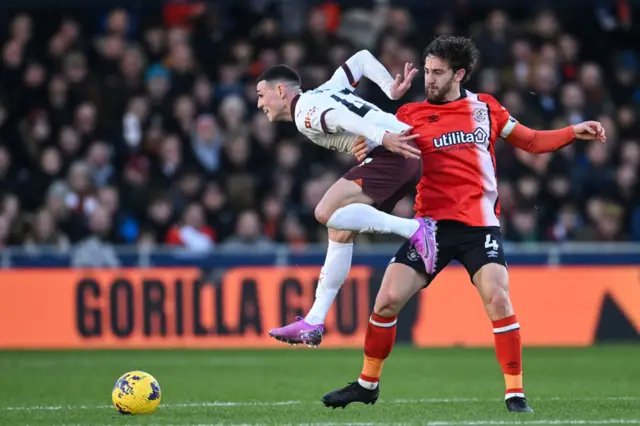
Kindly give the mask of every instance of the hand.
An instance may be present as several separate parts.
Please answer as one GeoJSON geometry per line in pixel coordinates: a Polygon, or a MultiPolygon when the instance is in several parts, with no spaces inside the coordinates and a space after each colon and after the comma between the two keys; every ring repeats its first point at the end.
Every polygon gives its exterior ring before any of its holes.
{"type": "Polygon", "coordinates": [[[417,148],[409,144],[409,141],[419,137],[419,134],[409,134],[414,127],[411,127],[401,133],[385,133],[383,138],[382,145],[390,151],[401,155],[407,158],[421,159],[421,151],[417,148]]]}
{"type": "Polygon", "coordinates": [[[411,86],[411,82],[419,70],[411,63],[406,63],[404,69],[404,77],[398,73],[390,90],[390,94],[391,98],[395,100],[399,99],[408,91],[411,86]]]}
{"type": "Polygon", "coordinates": [[[602,142],[606,142],[606,138],[605,131],[601,124],[596,121],[585,121],[574,126],[573,129],[575,135],[577,139],[586,140],[596,140],[602,142]]]}
{"type": "Polygon", "coordinates": [[[368,153],[368,145],[366,142],[366,138],[361,136],[361,137],[357,138],[352,145],[351,150],[352,154],[356,157],[359,162],[362,162],[366,157],[368,153]]]}

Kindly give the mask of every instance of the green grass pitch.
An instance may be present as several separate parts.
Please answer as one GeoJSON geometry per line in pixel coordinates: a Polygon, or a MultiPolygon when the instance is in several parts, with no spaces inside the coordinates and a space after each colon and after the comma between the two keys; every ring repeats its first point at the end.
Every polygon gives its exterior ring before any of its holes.
{"type": "Polygon", "coordinates": [[[322,395],[357,378],[361,365],[362,351],[297,348],[258,351],[162,351],[0,352],[0,425],[121,425],[144,424],[172,425],[257,424],[425,424],[433,426],[465,425],[469,426],[517,424],[538,425],[640,424],[640,345],[563,349],[530,348],[524,350],[524,386],[535,414],[511,414],[506,412],[502,396],[504,388],[502,375],[492,349],[419,349],[397,346],[384,367],[380,398],[375,406],[351,405],[345,409],[331,410],[320,404],[322,395]],[[111,388],[122,373],[135,369],[147,371],[156,377],[162,387],[162,403],[156,414],[145,416],[121,416],[111,405],[111,388]]]}

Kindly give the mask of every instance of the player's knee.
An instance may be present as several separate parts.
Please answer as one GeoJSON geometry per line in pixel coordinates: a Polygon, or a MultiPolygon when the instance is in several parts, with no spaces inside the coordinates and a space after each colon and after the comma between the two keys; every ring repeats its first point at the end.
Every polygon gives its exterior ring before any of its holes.
{"type": "Polygon", "coordinates": [[[405,302],[403,296],[399,293],[392,290],[394,289],[389,289],[379,293],[374,306],[374,312],[378,315],[385,317],[397,316],[405,302]]]}
{"type": "Polygon", "coordinates": [[[321,224],[326,225],[331,217],[335,210],[324,203],[320,202],[315,209],[315,217],[321,224]]]}
{"type": "Polygon", "coordinates": [[[505,303],[505,299],[508,299],[508,287],[509,285],[508,274],[504,266],[496,264],[487,264],[475,273],[472,280],[476,286],[485,304],[486,305],[495,304],[497,305],[505,303]]]}
{"type": "Polygon", "coordinates": [[[510,304],[510,300],[507,291],[499,286],[495,286],[494,290],[488,294],[489,298],[485,302],[495,308],[501,308],[505,307],[510,304]]]}
{"type": "Polygon", "coordinates": [[[485,295],[484,300],[487,309],[491,316],[501,318],[512,314],[512,307],[508,292],[506,289],[499,285],[495,285],[492,290],[485,295]]]}
{"type": "Polygon", "coordinates": [[[387,318],[396,316],[399,314],[399,310],[396,306],[392,305],[381,305],[379,308],[376,304],[376,308],[375,306],[374,311],[379,316],[387,318]]]}

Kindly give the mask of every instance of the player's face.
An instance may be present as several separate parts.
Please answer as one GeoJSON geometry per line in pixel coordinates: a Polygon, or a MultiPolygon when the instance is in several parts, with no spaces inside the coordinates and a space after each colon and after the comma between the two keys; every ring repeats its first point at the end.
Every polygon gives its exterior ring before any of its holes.
{"type": "Polygon", "coordinates": [[[283,113],[286,107],[286,103],[284,93],[285,93],[284,86],[280,84],[269,84],[262,80],[257,85],[257,105],[267,116],[270,122],[276,121],[280,120],[283,113]]]}
{"type": "Polygon", "coordinates": [[[463,69],[455,73],[446,60],[432,56],[428,56],[425,61],[424,69],[425,75],[425,89],[427,100],[434,102],[450,101],[452,91],[458,93],[460,81],[464,75],[463,69]]]}

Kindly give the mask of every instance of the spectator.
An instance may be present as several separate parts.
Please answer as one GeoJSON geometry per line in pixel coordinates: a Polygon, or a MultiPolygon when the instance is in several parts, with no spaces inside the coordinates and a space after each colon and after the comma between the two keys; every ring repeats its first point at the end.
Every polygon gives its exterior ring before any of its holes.
{"type": "Polygon", "coordinates": [[[256,211],[252,210],[245,210],[239,214],[236,226],[235,235],[227,239],[223,246],[225,250],[258,252],[267,250],[272,248],[272,243],[269,238],[264,235],[260,218],[256,211]]]}
{"type": "Polygon", "coordinates": [[[203,115],[197,118],[194,134],[191,138],[191,144],[196,160],[201,168],[208,174],[212,174],[218,171],[221,163],[222,143],[222,138],[215,120],[212,115],[203,115]]]}
{"type": "Polygon", "coordinates": [[[57,229],[55,220],[51,212],[43,209],[36,214],[33,221],[31,229],[25,239],[25,245],[32,250],[36,250],[38,246],[43,246],[54,247],[61,250],[67,249],[70,244],[69,239],[57,229]]]}
{"type": "Polygon", "coordinates": [[[107,210],[98,205],[91,213],[89,219],[89,225],[90,235],[85,238],[76,244],[73,250],[71,264],[75,267],[118,267],[120,264],[115,252],[114,247],[108,242],[112,231],[112,224],[107,210]]]}
{"type": "Polygon", "coordinates": [[[210,226],[206,225],[204,212],[200,203],[192,203],[186,207],[181,223],[170,228],[167,235],[166,242],[170,245],[183,247],[192,252],[202,252],[211,250],[213,248],[215,239],[215,232],[210,226]]]}
{"type": "MultiPolygon", "coordinates": [[[[425,21],[420,4],[414,10],[377,1],[374,8],[326,5],[309,10],[308,19],[301,29],[298,20],[283,22],[284,13],[234,16],[222,7],[190,5],[169,6],[155,12],[160,20],[142,18],[137,11],[120,8],[103,13],[89,11],[72,18],[53,11],[38,18],[27,10],[16,13],[0,42],[0,197],[4,209],[0,214],[0,246],[50,244],[61,248],[81,241],[98,260],[97,264],[115,265],[109,254],[111,245],[124,243],[147,247],[168,243],[192,250],[227,249],[268,249],[278,242],[300,247],[327,239],[327,231],[314,218],[313,211],[322,194],[354,162],[352,157],[318,148],[299,135],[289,123],[272,124],[256,106],[255,77],[267,66],[282,62],[301,70],[305,91],[323,83],[360,46],[368,46],[393,75],[402,71],[405,62],[421,63],[420,52],[431,34],[471,32],[481,50],[481,62],[467,89],[493,94],[517,119],[534,128],[560,127],[591,119],[599,119],[607,130],[608,144],[575,144],[552,154],[533,156],[500,141],[495,146],[505,238],[516,241],[597,241],[640,240],[640,89],[638,52],[623,46],[634,46],[632,33],[619,32],[620,44],[605,44],[608,31],[597,26],[576,26],[550,8],[525,17],[506,7],[481,14],[472,2],[465,8],[447,8],[447,14],[425,21]]],[[[363,79],[357,92],[391,113],[403,103],[424,98],[420,82],[400,101],[390,101],[375,85],[363,79]]],[[[412,216],[410,200],[400,203],[395,214],[412,216]]],[[[384,235],[359,236],[358,242],[388,241],[384,235]]],[[[572,17],[581,22],[592,10],[571,10],[572,17]]],[[[297,14],[308,7],[299,2],[286,2],[297,14]]],[[[91,263],[89,257],[77,251],[78,264],[91,263]]]]}
{"type": "Polygon", "coordinates": [[[87,164],[90,169],[90,173],[92,180],[94,186],[99,188],[107,184],[107,182],[111,180],[114,174],[114,168],[111,162],[111,157],[112,155],[108,146],[104,141],[94,141],[88,149],[87,159],[86,157],[87,164]]]}

